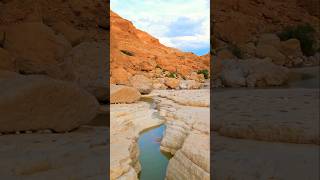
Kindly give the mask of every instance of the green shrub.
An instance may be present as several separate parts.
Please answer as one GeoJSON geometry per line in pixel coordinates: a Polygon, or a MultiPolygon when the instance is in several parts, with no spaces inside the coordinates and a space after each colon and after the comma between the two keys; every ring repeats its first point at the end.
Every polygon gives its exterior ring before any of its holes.
{"type": "Polygon", "coordinates": [[[124,54],[130,56],[134,56],[134,53],[130,51],[126,50],[119,50],[124,54]]]}
{"type": "Polygon", "coordinates": [[[206,80],[207,79],[209,78],[209,71],[206,69],[202,69],[204,70],[199,70],[198,69],[197,74],[203,74],[206,80]]]}
{"type": "Polygon", "coordinates": [[[175,72],[170,72],[167,76],[167,77],[172,78],[177,78],[177,73],[175,72]]]}
{"type": "Polygon", "coordinates": [[[301,49],[304,55],[309,56],[310,56],[314,55],[316,51],[314,47],[315,44],[314,35],[315,30],[314,29],[311,25],[307,24],[303,24],[305,25],[299,25],[295,27],[288,27],[278,34],[278,36],[281,40],[282,41],[286,41],[286,40],[294,38],[299,40],[300,42],[301,49]]]}

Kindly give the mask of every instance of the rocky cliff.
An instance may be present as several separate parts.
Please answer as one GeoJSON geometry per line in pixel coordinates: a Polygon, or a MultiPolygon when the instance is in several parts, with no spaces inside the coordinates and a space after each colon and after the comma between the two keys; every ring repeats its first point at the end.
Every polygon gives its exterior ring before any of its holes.
{"type": "Polygon", "coordinates": [[[153,37],[149,34],[136,28],[131,22],[122,18],[111,10],[110,19],[110,25],[111,29],[110,38],[110,47],[111,55],[110,63],[111,83],[130,85],[129,80],[131,76],[142,73],[152,79],[156,78],[156,69],[160,69],[168,72],[175,73],[179,76],[189,79],[188,77],[193,72],[198,70],[209,69],[209,55],[202,56],[198,56],[190,52],[186,53],[174,48],[167,47],[160,43],[159,40],[153,37]]]}

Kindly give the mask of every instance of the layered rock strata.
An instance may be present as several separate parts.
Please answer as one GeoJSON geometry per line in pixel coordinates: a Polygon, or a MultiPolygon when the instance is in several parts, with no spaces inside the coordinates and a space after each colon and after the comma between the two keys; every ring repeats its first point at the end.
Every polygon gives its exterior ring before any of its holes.
{"type": "Polygon", "coordinates": [[[155,115],[156,110],[151,108],[149,103],[140,101],[132,104],[114,104],[110,105],[110,159],[110,177],[112,180],[117,179],[138,179],[138,174],[141,169],[140,164],[138,160],[139,154],[139,148],[137,142],[139,135],[142,131],[162,124],[163,120],[159,118],[155,115]]]}
{"type": "Polygon", "coordinates": [[[166,179],[170,180],[183,179],[210,179],[210,127],[209,92],[208,88],[203,90],[175,91],[159,91],[159,96],[156,100],[160,115],[164,117],[166,121],[166,129],[161,144],[161,150],[172,154],[173,158],[169,162],[167,169],[166,179]]]}

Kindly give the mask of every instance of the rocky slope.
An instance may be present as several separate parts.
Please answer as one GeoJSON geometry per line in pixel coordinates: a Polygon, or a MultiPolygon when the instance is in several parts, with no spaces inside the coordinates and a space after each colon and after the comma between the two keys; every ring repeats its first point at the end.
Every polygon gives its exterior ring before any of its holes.
{"type": "Polygon", "coordinates": [[[273,0],[214,0],[211,11],[213,15],[212,21],[214,28],[213,35],[213,39],[216,40],[214,46],[221,47],[223,42],[239,44],[244,44],[255,40],[259,34],[265,33],[278,32],[284,28],[289,26],[307,23],[311,24],[317,31],[319,39],[320,28],[319,16],[309,10],[310,8],[319,10],[320,5],[316,1],[310,0],[306,1],[298,0],[285,0],[281,1],[273,0]]]}
{"type": "Polygon", "coordinates": [[[214,87],[260,87],[284,85],[290,77],[290,70],[286,68],[310,66],[319,66],[320,58],[320,19],[319,15],[315,9],[319,9],[320,5],[318,2],[311,0],[306,1],[292,0],[277,1],[273,0],[269,1],[265,0],[214,0],[211,12],[213,17],[211,24],[213,28],[211,37],[213,48],[212,65],[213,71],[214,87]]]}
{"type": "Polygon", "coordinates": [[[147,33],[135,28],[131,22],[122,18],[111,10],[110,20],[111,32],[110,37],[111,43],[110,47],[111,55],[110,63],[111,83],[130,85],[129,79],[136,74],[142,74],[151,79],[162,78],[171,73],[176,73],[179,78],[184,78],[189,79],[192,72],[205,69],[209,70],[209,55],[202,56],[200,57],[192,53],[185,53],[173,48],[167,47],[161,44],[158,40],[147,33]]]}

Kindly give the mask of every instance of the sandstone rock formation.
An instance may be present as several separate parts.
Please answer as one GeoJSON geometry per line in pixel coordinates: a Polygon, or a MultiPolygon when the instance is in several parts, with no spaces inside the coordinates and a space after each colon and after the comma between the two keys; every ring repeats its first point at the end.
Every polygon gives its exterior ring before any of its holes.
{"type": "Polygon", "coordinates": [[[153,79],[157,78],[156,68],[171,73],[176,73],[177,76],[186,77],[195,71],[204,69],[209,70],[210,59],[209,55],[203,56],[198,56],[192,53],[182,52],[176,49],[164,46],[158,40],[147,33],[135,28],[131,22],[122,18],[113,12],[111,11],[110,23],[111,29],[111,48],[110,46],[111,54],[110,65],[111,75],[111,83],[129,85],[128,81],[130,77],[139,73],[144,72],[148,73],[147,77],[153,79]]]}
{"type": "Polygon", "coordinates": [[[173,89],[179,88],[180,82],[180,80],[173,78],[166,78],[164,84],[170,88],[173,89]]]}
{"type": "Polygon", "coordinates": [[[32,130],[51,129],[58,132],[64,132],[72,130],[91,121],[95,117],[98,110],[98,103],[94,97],[77,86],[73,84],[51,79],[44,76],[34,75],[27,76],[19,75],[12,74],[5,76],[0,75],[0,81],[1,87],[0,92],[0,106],[1,120],[0,132],[11,132],[32,130]]]}
{"type": "Polygon", "coordinates": [[[143,75],[136,75],[130,78],[130,83],[133,87],[138,89],[141,94],[148,94],[152,91],[153,87],[152,81],[148,78],[143,75]]]}

